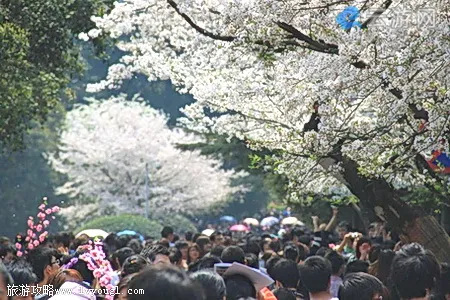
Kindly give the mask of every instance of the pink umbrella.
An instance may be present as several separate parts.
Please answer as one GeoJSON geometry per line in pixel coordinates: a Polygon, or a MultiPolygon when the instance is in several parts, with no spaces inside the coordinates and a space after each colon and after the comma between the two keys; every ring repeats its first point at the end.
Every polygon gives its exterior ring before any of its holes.
{"type": "Polygon", "coordinates": [[[246,227],[246,226],[242,224],[237,224],[239,225],[233,225],[230,229],[230,231],[234,231],[241,232],[249,231],[248,227],[246,227]]]}

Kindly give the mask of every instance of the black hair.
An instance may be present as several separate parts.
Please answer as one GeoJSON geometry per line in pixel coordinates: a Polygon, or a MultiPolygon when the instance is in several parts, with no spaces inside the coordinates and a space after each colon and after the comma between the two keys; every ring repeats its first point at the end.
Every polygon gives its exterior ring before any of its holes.
{"type": "Polygon", "coordinates": [[[13,253],[11,254],[16,255],[16,249],[14,245],[7,243],[9,244],[0,244],[0,257],[2,261],[5,257],[6,257],[8,253],[13,253]]]}
{"type": "Polygon", "coordinates": [[[246,253],[245,256],[246,261],[247,265],[248,266],[255,269],[259,269],[259,262],[258,258],[255,254],[251,253],[246,253]]]}
{"type": "Polygon", "coordinates": [[[137,273],[144,269],[146,267],[150,265],[149,261],[143,256],[138,254],[137,255],[133,255],[125,259],[124,263],[123,264],[122,271],[121,273],[122,277],[128,276],[128,275],[137,273]]]}
{"type": "Polygon", "coordinates": [[[179,264],[181,262],[182,258],[182,254],[180,250],[176,248],[169,248],[170,255],[169,256],[170,262],[175,265],[179,264]]]}
{"type": "Polygon", "coordinates": [[[62,232],[55,234],[53,237],[53,243],[56,245],[60,244],[64,246],[63,247],[69,248],[72,240],[74,238],[72,233],[67,232],[62,232]]]}
{"type": "Polygon", "coordinates": [[[135,254],[134,250],[128,247],[124,247],[124,248],[119,249],[114,252],[111,257],[111,263],[115,270],[119,270],[123,264],[126,258],[127,258],[135,254]]]}
{"type": "Polygon", "coordinates": [[[356,261],[349,262],[346,266],[345,275],[347,275],[353,273],[363,272],[364,273],[368,273],[369,263],[365,261],[359,260],[354,260],[356,261]]]}
{"type": "Polygon", "coordinates": [[[286,259],[282,259],[277,262],[273,268],[273,279],[281,283],[284,288],[297,288],[298,284],[300,280],[300,276],[299,271],[297,265],[294,261],[286,259]]]}
{"type": "Polygon", "coordinates": [[[28,254],[27,259],[31,266],[38,279],[38,283],[44,280],[44,271],[46,267],[52,264],[52,257],[58,259],[62,256],[55,249],[40,246],[29,251],[28,254]]]}
{"type": "Polygon", "coordinates": [[[249,297],[256,298],[256,290],[253,284],[247,277],[240,275],[235,275],[227,276],[225,279],[227,296],[226,297],[227,300],[237,300],[241,298],[247,298],[249,297]]]}
{"type": "Polygon", "coordinates": [[[351,228],[350,224],[349,223],[345,221],[341,221],[338,225],[337,227],[343,228],[348,232],[350,232],[351,228]]]}
{"type": "Polygon", "coordinates": [[[152,266],[138,274],[131,280],[128,287],[134,290],[141,289],[145,292],[141,294],[128,294],[128,300],[145,300],[149,299],[156,300],[206,300],[203,291],[199,285],[187,276],[185,272],[171,265],[158,264],[152,266]]]}
{"type": "Polygon", "coordinates": [[[204,291],[207,300],[223,300],[224,296],[226,296],[226,287],[225,282],[221,276],[215,272],[211,271],[203,270],[205,271],[201,271],[193,273],[190,276],[193,280],[201,285],[204,291]]]}
{"type": "Polygon", "coordinates": [[[192,242],[193,234],[193,232],[189,231],[188,230],[185,234],[185,237],[186,241],[191,242],[192,242]]]}
{"type": "Polygon", "coordinates": [[[296,300],[297,298],[295,294],[290,290],[285,288],[280,288],[275,290],[274,289],[273,293],[277,300],[296,300]]]}
{"type": "Polygon", "coordinates": [[[117,249],[120,249],[126,247],[128,243],[132,238],[130,235],[122,235],[117,237],[116,242],[117,249]]]}
{"type": "Polygon", "coordinates": [[[139,239],[135,238],[133,238],[128,242],[127,247],[132,249],[133,250],[135,254],[137,254],[141,252],[143,248],[142,243],[139,239]]]}
{"type": "Polygon", "coordinates": [[[299,262],[299,249],[296,245],[292,244],[286,244],[283,250],[283,254],[284,258],[291,260],[297,263],[299,262]]]}
{"type": "Polygon", "coordinates": [[[240,247],[236,246],[230,246],[226,248],[225,248],[223,252],[222,251],[221,260],[225,263],[230,263],[237,262],[243,264],[245,264],[245,254],[243,250],[240,247]]]}
{"type": "Polygon", "coordinates": [[[212,256],[206,256],[198,260],[194,263],[190,264],[188,267],[189,272],[194,272],[207,269],[213,269],[215,264],[219,263],[223,263],[222,262],[218,257],[212,256]]]}
{"type": "Polygon", "coordinates": [[[395,256],[395,252],[389,249],[385,250],[381,250],[378,260],[378,267],[376,276],[383,284],[387,285],[390,278],[392,265],[393,260],[395,256]]]}
{"type": "Polygon", "coordinates": [[[375,295],[378,294],[385,297],[382,298],[386,300],[385,292],[386,290],[383,284],[379,279],[374,276],[364,273],[358,272],[360,273],[352,273],[345,277],[339,289],[338,294],[338,298],[341,300],[372,300],[375,295]]]}
{"type": "Polygon", "coordinates": [[[175,247],[180,250],[184,248],[188,248],[189,247],[189,243],[185,241],[180,241],[182,240],[178,241],[175,243],[175,247]]]}
{"type": "Polygon", "coordinates": [[[332,272],[332,267],[330,262],[326,259],[320,256],[312,256],[305,260],[305,261],[301,268],[301,279],[303,283],[310,293],[315,294],[313,293],[324,292],[328,290],[330,280],[332,272]]]}
{"type": "Polygon", "coordinates": [[[277,253],[281,251],[281,242],[278,239],[270,241],[269,246],[269,248],[273,251],[277,253]]]}
{"type": "Polygon", "coordinates": [[[256,255],[257,256],[259,255],[261,251],[261,246],[260,248],[259,242],[258,242],[254,240],[250,240],[246,245],[245,250],[246,253],[251,253],[256,255]]]}
{"type": "Polygon", "coordinates": [[[427,293],[427,289],[432,289],[435,284],[435,280],[439,278],[440,274],[440,267],[433,253],[428,250],[426,250],[420,245],[416,243],[412,243],[404,246],[397,252],[393,260],[392,267],[392,279],[395,287],[401,298],[407,298],[405,299],[425,297],[427,293]]]}
{"type": "Polygon", "coordinates": [[[223,235],[223,233],[219,231],[214,231],[210,236],[210,238],[209,236],[211,242],[214,242],[216,237],[216,236],[221,235],[223,235]]]}
{"type": "Polygon", "coordinates": [[[157,244],[158,245],[151,245],[147,246],[142,250],[141,255],[142,255],[147,258],[150,262],[153,262],[156,258],[157,255],[164,255],[169,256],[170,254],[169,250],[165,247],[157,244]]]}
{"type": "Polygon", "coordinates": [[[328,253],[332,251],[330,248],[326,247],[321,247],[316,251],[315,255],[318,256],[325,257],[327,254],[328,253]]]}
{"type": "Polygon", "coordinates": [[[442,263],[441,266],[441,275],[439,280],[437,281],[436,286],[435,294],[433,298],[433,300],[444,300],[448,298],[446,298],[450,293],[450,264],[446,263],[442,263]]]}
{"type": "MultiPolygon", "coordinates": [[[[0,262],[0,275],[4,286],[8,288],[8,287],[12,286],[14,282],[10,274],[4,264],[0,262]]],[[[7,295],[8,298],[6,299],[11,300],[13,299],[13,296],[11,295],[7,295]]],[[[10,294],[9,292],[8,294],[10,294]]]]}
{"type": "Polygon", "coordinates": [[[382,250],[382,246],[379,244],[373,244],[369,253],[369,261],[371,264],[378,260],[381,250],[382,250]]]}
{"type": "Polygon", "coordinates": [[[214,256],[221,257],[221,256],[223,252],[226,247],[222,245],[218,245],[214,247],[213,247],[210,252],[210,254],[214,256]]]}
{"type": "Polygon", "coordinates": [[[173,228],[169,226],[166,226],[162,229],[161,234],[162,238],[167,238],[170,236],[168,235],[174,234],[174,232],[173,228]]]}
{"type": "Polygon", "coordinates": [[[22,286],[30,286],[35,284],[39,282],[38,278],[33,271],[31,264],[26,261],[26,260],[22,258],[17,259],[12,261],[6,266],[6,268],[10,275],[15,285],[22,286]]]}
{"type": "Polygon", "coordinates": [[[266,264],[266,268],[267,272],[268,273],[270,277],[274,278],[274,276],[273,269],[277,262],[281,260],[281,258],[279,257],[273,257],[268,260],[267,260],[266,264]]]}
{"type": "Polygon", "coordinates": [[[335,251],[329,251],[325,256],[326,259],[330,261],[332,268],[332,275],[334,275],[338,274],[345,262],[344,258],[340,254],[335,251]]]}
{"type": "Polygon", "coordinates": [[[90,284],[94,281],[95,278],[92,271],[88,269],[87,263],[83,260],[79,259],[71,268],[72,269],[78,271],[81,275],[84,281],[90,284]]]}

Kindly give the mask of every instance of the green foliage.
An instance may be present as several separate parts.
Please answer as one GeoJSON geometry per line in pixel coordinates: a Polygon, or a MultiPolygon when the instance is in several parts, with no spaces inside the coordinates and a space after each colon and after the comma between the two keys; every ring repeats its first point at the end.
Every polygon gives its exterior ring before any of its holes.
{"type": "Polygon", "coordinates": [[[161,231],[163,227],[159,222],[147,219],[142,216],[136,215],[122,214],[124,215],[110,216],[105,216],[93,219],[82,226],[75,231],[76,233],[86,229],[100,229],[104,230],[108,232],[119,232],[125,230],[133,230],[143,235],[147,235],[155,238],[159,238],[161,231]]]}
{"type": "MultiPolygon", "coordinates": [[[[11,153],[5,152],[0,154],[0,202],[3,208],[0,220],[1,235],[13,236],[18,232],[26,230],[26,222],[29,215],[35,216],[37,212],[37,208],[41,203],[43,197],[48,197],[49,201],[49,205],[57,205],[61,206],[63,202],[67,201],[66,197],[54,195],[54,187],[63,184],[63,179],[53,172],[43,155],[44,152],[56,150],[58,138],[58,129],[61,125],[65,112],[62,105],[58,105],[48,117],[44,125],[40,125],[35,122],[31,124],[31,129],[24,139],[24,150],[11,153]]],[[[50,230],[56,230],[56,223],[52,223],[50,230]]]]}
{"type": "Polygon", "coordinates": [[[25,132],[33,126],[33,121],[43,122],[50,111],[56,107],[62,96],[61,92],[69,82],[72,76],[78,74],[82,69],[79,58],[79,50],[74,38],[79,34],[94,27],[93,23],[90,19],[91,15],[102,13],[114,2],[109,0],[14,0],[14,1],[0,1],[0,63],[2,70],[0,77],[0,139],[3,148],[18,149],[23,147],[23,139],[25,132]]]}

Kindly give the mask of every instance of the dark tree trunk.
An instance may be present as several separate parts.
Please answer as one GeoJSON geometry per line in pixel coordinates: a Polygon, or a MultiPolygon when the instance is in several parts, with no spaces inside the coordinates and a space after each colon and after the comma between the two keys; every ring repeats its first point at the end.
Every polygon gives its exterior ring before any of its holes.
{"type": "Polygon", "coordinates": [[[353,161],[341,156],[335,157],[343,163],[344,170],[343,175],[346,184],[353,194],[359,198],[361,207],[373,213],[380,219],[389,223],[389,225],[398,230],[402,235],[402,239],[406,242],[418,242],[428,249],[434,252],[439,261],[444,262],[450,262],[450,238],[434,217],[426,215],[421,209],[411,207],[401,199],[398,193],[384,179],[369,179],[358,174],[358,165],[353,161]]]}
{"type": "Polygon", "coordinates": [[[450,234],[450,207],[446,206],[447,205],[442,205],[442,207],[441,212],[442,210],[441,217],[441,224],[445,231],[449,234],[450,234]]]}

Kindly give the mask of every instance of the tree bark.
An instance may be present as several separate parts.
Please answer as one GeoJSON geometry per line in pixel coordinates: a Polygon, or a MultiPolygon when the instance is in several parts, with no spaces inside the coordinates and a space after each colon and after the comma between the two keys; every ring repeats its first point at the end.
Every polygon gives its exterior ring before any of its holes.
{"type": "Polygon", "coordinates": [[[353,194],[360,199],[361,207],[372,212],[381,220],[386,222],[400,233],[404,242],[417,242],[421,244],[426,248],[432,251],[440,262],[450,262],[450,238],[434,217],[426,215],[421,209],[410,206],[401,199],[399,193],[383,179],[371,179],[361,176],[358,172],[358,166],[354,161],[350,160],[338,154],[337,160],[342,162],[344,170],[342,175],[347,186],[353,194]]]}

